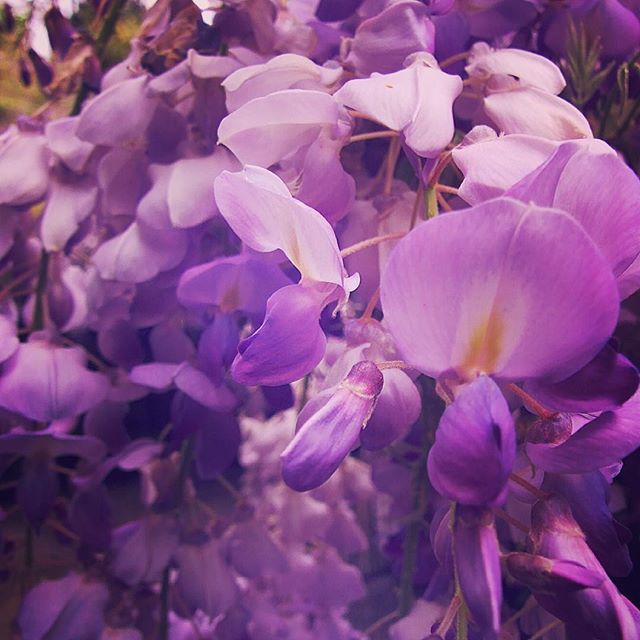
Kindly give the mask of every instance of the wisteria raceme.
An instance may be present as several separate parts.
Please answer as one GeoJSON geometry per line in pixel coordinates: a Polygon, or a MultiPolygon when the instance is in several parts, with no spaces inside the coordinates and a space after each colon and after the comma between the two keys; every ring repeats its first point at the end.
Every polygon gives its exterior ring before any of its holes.
{"type": "Polygon", "coordinates": [[[472,4],[458,0],[236,0],[195,5],[188,0],[159,0],[147,10],[108,0],[69,15],[54,3],[42,16],[50,52],[36,51],[38,11],[23,21],[5,4],[0,25],[0,45],[19,43],[16,66],[26,85],[33,75],[46,93],[46,103],[0,133],[0,525],[2,537],[0,580],[8,601],[0,636],[31,640],[633,640],[640,638],[637,579],[640,421],[638,291],[640,287],[640,9],[632,2],[593,0],[563,4],[516,0],[472,4]],[[142,18],[125,57],[116,64],[109,44],[121,21],[142,18]]]}

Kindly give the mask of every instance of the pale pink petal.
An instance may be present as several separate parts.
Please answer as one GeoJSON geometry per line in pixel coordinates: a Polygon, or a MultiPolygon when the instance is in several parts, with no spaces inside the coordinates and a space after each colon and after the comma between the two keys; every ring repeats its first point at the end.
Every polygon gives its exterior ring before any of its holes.
{"type": "Polygon", "coordinates": [[[338,66],[331,68],[318,65],[306,57],[291,53],[287,53],[273,58],[266,63],[247,66],[234,72],[223,81],[222,85],[225,89],[227,109],[231,112],[237,109],[254,98],[261,97],[282,90],[296,88],[312,89],[321,91],[327,90],[342,76],[342,68],[338,66]]]}
{"type": "Polygon", "coordinates": [[[536,88],[523,86],[510,90],[493,93],[484,98],[484,108],[487,114],[502,132],[509,134],[521,133],[543,137],[553,140],[564,140],[580,138],[592,138],[593,134],[585,116],[569,102],[536,88]]]}
{"type": "Polygon", "coordinates": [[[302,279],[345,286],[345,272],[334,232],[331,226],[321,214],[291,196],[286,186],[276,175],[265,169],[248,165],[241,172],[233,173],[225,171],[215,180],[215,196],[220,212],[243,242],[256,251],[269,252],[281,249],[302,275],[302,279]]]}
{"type": "Polygon", "coordinates": [[[223,119],[218,130],[219,142],[229,148],[243,164],[251,164],[268,167],[315,140],[323,128],[336,129],[341,119],[346,117],[339,103],[330,95],[323,92],[292,89],[276,92],[266,96],[253,99],[223,119]]]}
{"type": "Polygon", "coordinates": [[[198,158],[187,158],[179,160],[174,164],[167,186],[167,202],[171,221],[175,227],[182,228],[195,226],[217,214],[218,210],[214,200],[213,185],[214,180],[224,170],[236,170],[240,168],[239,163],[228,150],[219,147],[209,156],[198,158]]]}
{"type": "Polygon", "coordinates": [[[187,238],[184,231],[178,230],[165,231],[152,228],[141,222],[134,222],[124,232],[101,245],[94,255],[93,261],[103,279],[138,283],[151,279],[161,272],[172,268],[181,262],[187,250],[187,238]]]}
{"type": "Polygon", "coordinates": [[[471,144],[462,145],[452,150],[452,156],[455,163],[465,175],[457,194],[472,206],[486,200],[501,195],[548,159],[557,147],[557,143],[541,137],[522,134],[515,134],[495,137],[495,133],[492,138],[485,139],[471,144]]]}
{"type": "Polygon", "coordinates": [[[463,91],[461,77],[445,73],[439,69],[433,57],[428,54],[417,54],[409,66],[404,70],[385,75],[374,73],[368,78],[348,81],[334,96],[342,103],[375,119],[390,129],[403,132],[408,146],[420,156],[435,157],[450,142],[454,132],[452,109],[453,100],[463,91]]]}
{"type": "Polygon", "coordinates": [[[564,89],[566,83],[560,69],[548,59],[538,54],[520,49],[507,48],[503,49],[493,49],[483,42],[474,44],[465,70],[471,78],[485,79],[495,74],[504,74],[518,78],[522,84],[534,87],[551,94],[557,95],[564,89]]]}

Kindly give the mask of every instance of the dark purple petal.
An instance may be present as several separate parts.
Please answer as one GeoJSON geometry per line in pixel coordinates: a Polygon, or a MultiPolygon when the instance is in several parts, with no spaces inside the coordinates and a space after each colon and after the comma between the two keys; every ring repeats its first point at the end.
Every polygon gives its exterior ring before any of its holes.
{"type": "Polygon", "coordinates": [[[433,52],[435,43],[435,28],[429,17],[429,10],[424,4],[413,0],[394,3],[376,15],[361,22],[356,31],[345,63],[354,67],[359,75],[368,76],[374,72],[389,73],[402,69],[405,59],[411,54],[418,52],[433,52]]]}
{"type": "Polygon", "coordinates": [[[573,591],[587,587],[596,588],[600,586],[604,580],[604,576],[599,572],[587,568],[576,562],[568,560],[554,560],[537,555],[516,552],[508,554],[506,560],[508,569],[512,576],[534,591],[552,592],[573,591]]]}
{"type": "Polygon", "coordinates": [[[527,382],[525,389],[543,405],[555,410],[579,413],[601,411],[612,409],[623,404],[636,392],[640,379],[638,372],[633,364],[610,345],[606,345],[591,362],[568,378],[560,382],[550,384],[534,380],[527,382]]]}
{"type": "Polygon", "coordinates": [[[435,489],[444,496],[463,504],[481,506],[502,503],[506,497],[507,480],[515,459],[515,433],[514,424],[507,403],[497,385],[489,377],[483,376],[468,385],[445,411],[436,430],[436,439],[428,458],[429,477],[435,489]],[[482,474],[478,475],[478,469],[482,469],[482,474]]]}
{"type": "Polygon", "coordinates": [[[567,440],[558,446],[527,444],[527,452],[533,463],[544,470],[555,473],[583,473],[595,470],[618,462],[640,446],[640,392],[636,392],[634,396],[616,410],[602,412],[600,416],[584,425],[567,440]]]}
{"type": "Polygon", "coordinates": [[[500,629],[500,612],[502,601],[502,584],[500,566],[500,552],[491,511],[472,507],[457,505],[455,510],[453,530],[453,552],[461,591],[472,618],[482,631],[495,637],[500,629]]]}
{"type": "Polygon", "coordinates": [[[26,460],[17,488],[16,499],[17,504],[23,511],[31,526],[39,529],[49,514],[58,495],[59,485],[56,472],[50,470],[50,460],[46,458],[35,458],[26,460]]]}
{"type": "Polygon", "coordinates": [[[44,581],[29,592],[23,601],[18,618],[23,640],[94,640],[100,637],[104,626],[104,615],[103,610],[110,595],[106,585],[73,573],[61,579],[44,581]]]}
{"type": "Polygon", "coordinates": [[[560,494],[570,503],[573,516],[586,535],[586,541],[606,571],[613,576],[627,576],[633,567],[625,539],[621,539],[621,526],[614,519],[608,506],[609,494],[609,485],[599,470],[584,474],[566,474],[558,475],[546,473],[544,489],[560,494]]]}
{"type": "Polygon", "coordinates": [[[289,285],[278,290],[269,298],[264,322],[255,333],[240,342],[237,355],[232,367],[232,375],[236,381],[246,385],[254,385],[259,384],[276,386],[292,382],[304,376],[316,366],[324,354],[326,343],[326,338],[320,326],[320,313],[326,304],[326,293],[311,287],[296,285],[289,285]]]}

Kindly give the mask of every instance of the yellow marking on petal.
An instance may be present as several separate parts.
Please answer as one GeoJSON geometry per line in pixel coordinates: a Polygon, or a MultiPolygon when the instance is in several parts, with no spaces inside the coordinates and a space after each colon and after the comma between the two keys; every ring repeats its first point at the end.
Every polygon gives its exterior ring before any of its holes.
{"type": "Polygon", "coordinates": [[[239,283],[236,281],[225,291],[219,304],[220,310],[224,313],[230,313],[238,309],[240,302],[240,298],[239,283]]]}
{"type": "Polygon", "coordinates": [[[473,332],[461,366],[462,371],[467,375],[471,376],[481,373],[489,374],[494,372],[503,345],[504,327],[503,321],[497,312],[492,311],[485,320],[478,324],[473,332]]]}

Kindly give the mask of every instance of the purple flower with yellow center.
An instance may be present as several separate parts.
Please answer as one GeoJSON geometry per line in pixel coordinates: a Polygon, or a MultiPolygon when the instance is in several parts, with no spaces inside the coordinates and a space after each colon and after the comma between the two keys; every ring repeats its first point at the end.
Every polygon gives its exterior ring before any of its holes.
{"type": "Polygon", "coordinates": [[[498,198],[469,209],[440,216],[417,227],[396,245],[381,280],[381,298],[387,327],[395,340],[399,353],[415,368],[432,377],[469,381],[482,373],[501,381],[540,379],[558,381],[566,378],[590,361],[606,343],[616,324],[619,300],[616,283],[609,265],[600,251],[578,223],[561,211],[529,205],[507,198],[498,198]]]}

